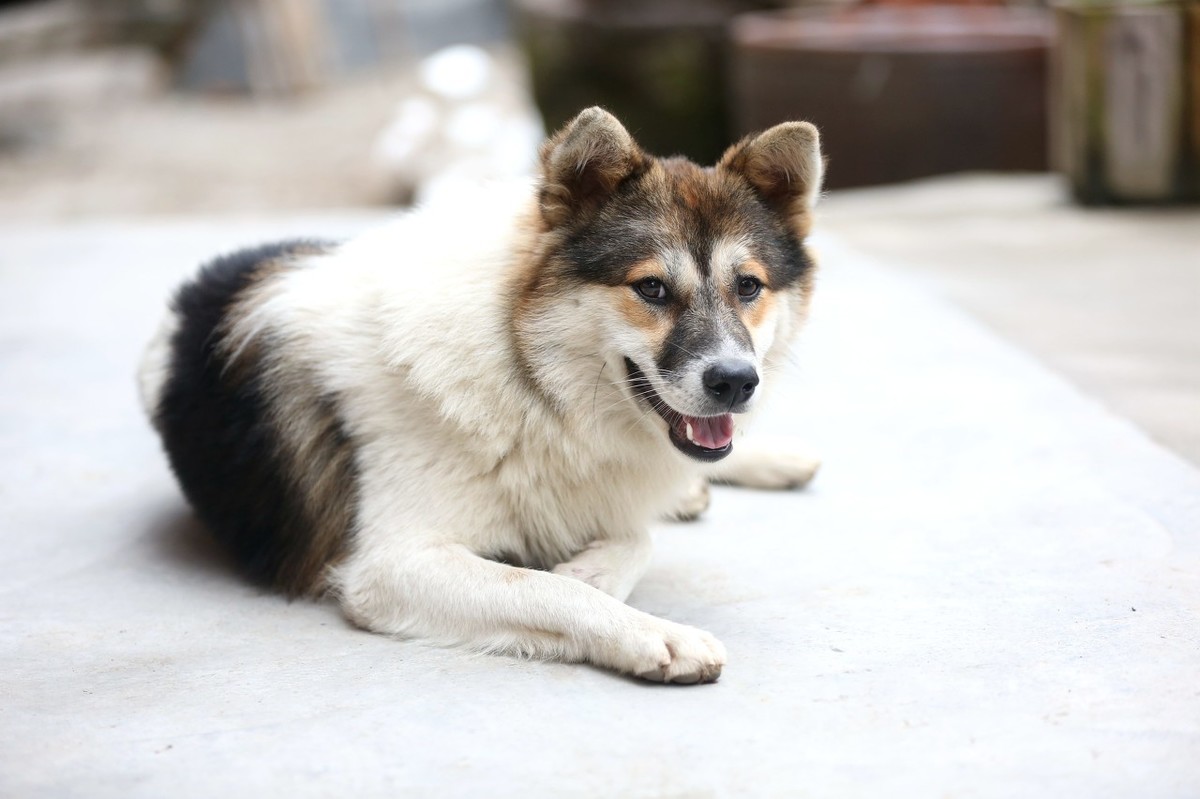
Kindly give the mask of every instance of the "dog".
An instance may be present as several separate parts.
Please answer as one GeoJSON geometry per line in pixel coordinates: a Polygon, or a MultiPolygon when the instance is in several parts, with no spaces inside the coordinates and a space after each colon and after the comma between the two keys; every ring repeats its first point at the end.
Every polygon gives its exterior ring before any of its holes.
{"type": "Polygon", "coordinates": [[[727,658],[722,644],[707,632],[654,617],[624,603],[651,559],[650,522],[663,515],[694,516],[706,506],[709,479],[769,489],[798,486],[810,480],[816,463],[798,454],[750,451],[735,440],[808,311],[815,265],[805,245],[824,169],[817,128],[805,122],[786,122],[731,146],[713,168],[647,154],[609,112],[591,107],[540,147],[540,175],[528,184],[418,209],[345,244],[294,240],[216,258],[180,289],[138,372],[143,402],[183,492],[197,515],[251,577],[291,596],[331,594],[353,624],[378,633],[525,657],[583,662],[661,683],[715,682],[727,658]]]}

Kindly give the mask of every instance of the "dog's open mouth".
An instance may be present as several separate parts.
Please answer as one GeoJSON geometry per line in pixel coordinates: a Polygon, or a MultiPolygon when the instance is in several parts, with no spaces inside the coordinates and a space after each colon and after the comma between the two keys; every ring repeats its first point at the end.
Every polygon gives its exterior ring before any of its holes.
{"type": "Polygon", "coordinates": [[[625,358],[631,388],[635,397],[644,401],[667,423],[670,441],[680,451],[698,460],[711,462],[722,459],[732,451],[733,417],[730,413],[713,416],[698,417],[685,415],[673,409],[660,397],[646,377],[631,359],[625,358]]]}

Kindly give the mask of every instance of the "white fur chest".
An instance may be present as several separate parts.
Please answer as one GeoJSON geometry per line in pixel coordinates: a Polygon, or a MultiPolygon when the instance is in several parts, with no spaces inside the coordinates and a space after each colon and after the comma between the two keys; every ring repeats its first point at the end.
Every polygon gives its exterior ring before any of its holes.
{"type": "Polygon", "coordinates": [[[614,437],[600,440],[579,438],[557,425],[544,426],[517,444],[488,477],[488,482],[506,511],[507,523],[496,544],[531,565],[552,566],[569,558],[594,539],[635,534],[669,509],[695,471],[690,465],[664,447],[614,437]]]}
{"type": "MultiPolygon", "coordinates": [[[[695,468],[670,448],[652,416],[643,418],[614,384],[591,384],[592,366],[565,408],[554,408],[524,377],[513,346],[504,285],[513,247],[505,234],[482,235],[464,246],[433,217],[419,213],[289,275],[272,307],[275,328],[289,330],[285,345],[319,382],[319,392],[335,396],[358,448],[360,518],[389,520],[389,529],[373,529],[368,521],[358,532],[363,540],[387,540],[392,547],[449,536],[482,553],[512,557],[530,565],[551,566],[572,556],[595,538],[638,531],[670,507],[695,468]],[[457,283],[438,280],[441,275],[456,275],[457,283]]],[[[557,354],[569,364],[576,353],[557,354]]],[[[586,336],[575,343],[587,350],[586,336]]]]}

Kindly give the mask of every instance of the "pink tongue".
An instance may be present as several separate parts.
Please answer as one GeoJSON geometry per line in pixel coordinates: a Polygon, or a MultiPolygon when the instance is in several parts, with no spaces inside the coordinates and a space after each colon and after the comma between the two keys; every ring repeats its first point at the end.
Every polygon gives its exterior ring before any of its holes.
{"type": "Polygon", "coordinates": [[[713,417],[696,417],[684,416],[682,422],[683,432],[686,439],[686,426],[690,424],[692,428],[692,440],[701,447],[712,449],[721,449],[729,445],[733,436],[733,418],[730,413],[713,417]]]}

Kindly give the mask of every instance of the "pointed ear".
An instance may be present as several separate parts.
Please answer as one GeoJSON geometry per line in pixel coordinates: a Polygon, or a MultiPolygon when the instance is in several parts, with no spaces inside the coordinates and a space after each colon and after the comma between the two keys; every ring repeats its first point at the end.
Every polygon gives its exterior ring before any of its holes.
{"type": "Polygon", "coordinates": [[[592,107],[583,111],[541,147],[542,181],[539,197],[543,216],[551,226],[559,225],[574,215],[595,208],[614,191],[623,180],[644,166],[647,159],[628,132],[613,115],[598,107],[592,107]]]}
{"type": "Polygon", "coordinates": [[[810,221],[810,214],[820,190],[824,166],[820,148],[819,134],[815,126],[806,122],[785,122],[757,135],[748,137],[728,149],[717,167],[742,175],[769,205],[785,215],[801,235],[806,235],[810,221]]]}

